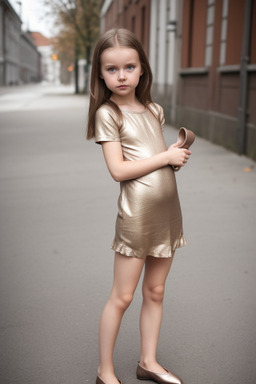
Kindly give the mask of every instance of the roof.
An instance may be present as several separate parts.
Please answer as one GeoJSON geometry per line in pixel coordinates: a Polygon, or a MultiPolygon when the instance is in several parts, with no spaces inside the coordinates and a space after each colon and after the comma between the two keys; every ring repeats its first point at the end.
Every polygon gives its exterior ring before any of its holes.
{"type": "Polygon", "coordinates": [[[31,32],[31,35],[33,39],[36,46],[39,47],[43,46],[47,46],[51,45],[51,39],[48,38],[44,36],[44,35],[39,32],[31,32]]]}

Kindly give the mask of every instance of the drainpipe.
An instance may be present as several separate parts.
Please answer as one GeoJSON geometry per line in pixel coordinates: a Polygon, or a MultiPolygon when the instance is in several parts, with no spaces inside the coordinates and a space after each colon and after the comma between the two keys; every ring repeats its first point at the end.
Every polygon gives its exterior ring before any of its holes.
{"type": "Polygon", "coordinates": [[[247,68],[250,58],[249,56],[250,52],[250,41],[252,18],[252,10],[253,0],[245,0],[244,18],[243,31],[242,48],[242,52],[240,66],[240,77],[239,96],[238,119],[238,150],[239,154],[246,154],[247,129],[246,131],[247,113],[247,105],[248,83],[248,68],[247,68]]]}

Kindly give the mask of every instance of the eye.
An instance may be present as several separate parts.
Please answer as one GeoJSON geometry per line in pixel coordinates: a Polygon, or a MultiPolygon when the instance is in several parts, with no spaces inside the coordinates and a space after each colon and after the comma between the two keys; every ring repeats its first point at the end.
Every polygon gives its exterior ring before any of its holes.
{"type": "Polygon", "coordinates": [[[115,72],[115,68],[113,67],[111,67],[106,70],[110,73],[114,73],[115,72]]]}
{"type": "Polygon", "coordinates": [[[135,67],[134,65],[128,65],[127,68],[128,71],[132,71],[135,67]]]}

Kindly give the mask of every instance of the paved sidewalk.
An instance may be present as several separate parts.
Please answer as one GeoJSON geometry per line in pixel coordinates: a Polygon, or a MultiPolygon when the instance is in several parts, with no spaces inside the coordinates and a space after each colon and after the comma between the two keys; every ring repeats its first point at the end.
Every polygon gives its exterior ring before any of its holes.
{"type": "MultiPolygon", "coordinates": [[[[26,104],[21,104],[14,92],[1,103],[5,93],[0,94],[0,229],[1,236],[0,271],[0,344],[0,382],[4,384],[94,384],[98,360],[97,337],[99,318],[111,287],[113,256],[110,246],[114,231],[119,185],[112,180],[105,166],[100,146],[85,140],[84,133],[88,101],[85,97],[50,90],[33,87],[28,91],[35,97],[26,97],[26,104]]],[[[160,362],[181,376],[185,384],[252,384],[256,382],[256,303],[255,299],[256,283],[256,163],[250,159],[235,154],[198,137],[192,147],[192,157],[186,167],[176,174],[188,246],[178,250],[166,287],[165,308],[158,357],[160,362]]],[[[139,284],[133,303],[125,315],[115,353],[116,374],[127,384],[138,384],[135,373],[139,352],[139,316],[141,297],[139,284]]],[[[176,141],[177,130],[167,126],[165,132],[167,144],[176,141]]]]}

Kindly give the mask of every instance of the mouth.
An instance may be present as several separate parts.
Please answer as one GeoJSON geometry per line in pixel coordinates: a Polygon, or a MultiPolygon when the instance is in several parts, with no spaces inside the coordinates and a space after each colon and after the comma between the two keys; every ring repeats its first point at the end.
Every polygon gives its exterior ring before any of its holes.
{"type": "Polygon", "coordinates": [[[124,90],[128,88],[128,86],[126,85],[121,85],[116,88],[123,90],[124,90]]]}

